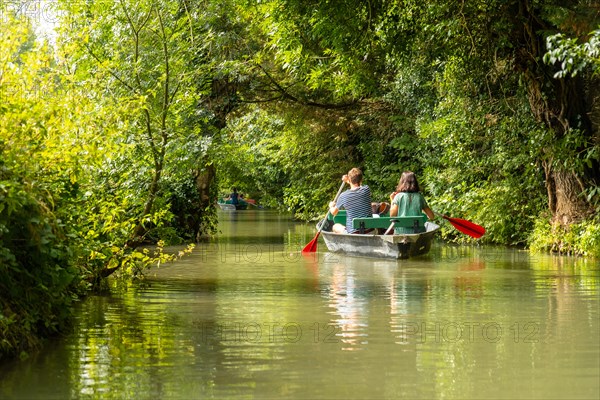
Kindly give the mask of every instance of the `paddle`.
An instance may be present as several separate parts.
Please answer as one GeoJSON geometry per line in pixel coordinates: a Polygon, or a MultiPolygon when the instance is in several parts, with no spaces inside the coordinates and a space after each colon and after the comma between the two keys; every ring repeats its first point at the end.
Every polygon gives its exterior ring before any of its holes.
{"type": "Polygon", "coordinates": [[[384,233],[384,235],[388,235],[392,230],[394,227],[396,221],[392,220],[391,224],[390,225],[384,233]]]}
{"type": "Polygon", "coordinates": [[[484,227],[463,219],[453,218],[447,216],[436,212],[435,214],[445,219],[451,223],[456,229],[465,234],[477,239],[484,235],[486,231],[484,227]]]}
{"type": "MultiPolygon", "coordinates": [[[[314,238],[302,249],[302,253],[311,253],[316,252],[317,248],[317,244],[318,238],[322,229],[323,224],[324,223],[320,224],[316,234],[314,238]]],[[[334,202],[337,202],[337,200],[341,193],[344,187],[345,183],[343,181],[335,197],[334,202]]],[[[329,216],[329,210],[325,218],[327,219],[329,216]]]]}

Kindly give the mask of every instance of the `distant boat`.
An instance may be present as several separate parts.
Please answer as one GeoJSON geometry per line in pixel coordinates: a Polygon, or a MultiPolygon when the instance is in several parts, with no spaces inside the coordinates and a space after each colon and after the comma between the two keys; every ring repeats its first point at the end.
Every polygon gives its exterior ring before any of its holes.
{"type": "Polygon", "coordinates": [[[233,204],[231,200],[219,199],[218,203],[217,203],[219,207],[223,210],[233,211],[238,210],[246,210],[249,204],[253,206],[257,207],[255,199],[245,199],[241,198],[238,200],[238,204],[233,204]]]}
{"type": "Polygon", "coordinates": [[[246,204],[239,203],[235,205],[230,203],[218,203],[218,206],[223,210],[231,211],[242,210],[246,210],[248,206],[247,202],[246,204]]]}

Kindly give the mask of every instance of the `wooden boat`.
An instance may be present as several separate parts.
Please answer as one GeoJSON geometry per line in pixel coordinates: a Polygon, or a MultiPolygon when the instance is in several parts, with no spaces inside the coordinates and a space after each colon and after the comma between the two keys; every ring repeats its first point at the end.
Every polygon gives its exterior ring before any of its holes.
{"type": "MultiPolygon", "coordinates": [[[[374,257],[398,259],[405,259],[425,254],[429,252],[433,240],[440,227],[436,224],[427,221],[425,216],[417,217],[396,217],[358,218],[353,221],[353,226],[360,231],[367,232],[362,234],[340,234],[331,232],[331,222],[327,228],[325,225],[321,233],[329,252],[342,253],[358,256],[374,257]],[[408,233],[401,233],[383,234],[393,222],[394,227],[408,233]],[[410,233],[416,231],[420,233],[410,233]]],[[[342,209],[332,222],[345,223],[345,213],[342,209]]]]}

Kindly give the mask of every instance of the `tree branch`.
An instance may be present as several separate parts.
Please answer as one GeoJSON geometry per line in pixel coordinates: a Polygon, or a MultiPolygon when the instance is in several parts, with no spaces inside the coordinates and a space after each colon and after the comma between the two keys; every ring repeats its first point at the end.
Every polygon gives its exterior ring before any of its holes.
{"type": "Polygon", "coordinates": [[[257,64],[258,66],[269,80],[275,87],[277,92],[278,92],[282,95],[278,99],[286,99],[303,105],[327,109],[345,109],[355,107],[359,102],[358,100],[347,103],[341,103],[337,104],[333,103],[321,103],[312,101],[308,101],[302,100],[295,96],[290,93],[277,82],[268,72],[261,64],[257,64]]]}

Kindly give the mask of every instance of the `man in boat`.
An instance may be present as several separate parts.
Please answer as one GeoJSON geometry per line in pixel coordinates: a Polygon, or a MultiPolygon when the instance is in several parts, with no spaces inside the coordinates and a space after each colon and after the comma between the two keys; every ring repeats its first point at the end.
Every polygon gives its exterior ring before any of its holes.
{"type": "Polygon", "coordinates": [[[230,201],[230,204],[237,205],[239,204],[239,195],[235,186],[232,189],[233,191],[226,200],[226,201],[230,201]]]}
{"type": "Polygon", "coordinates": [[[352,221],[355,218],[372,217],[371,198],[371,193],[368,185],[362,185],[363,177],[362,171],[357,168],[352,168],[347,174],[342,177],[342,181],[350,185],[350,188],[344,192],[338,197],[337,202],[330,202],[329,206],[331,215],[335,216],[342,208],[346,210],[346,226],[336,223],[331,230],[335,233],[356,233],[359,231],[353,228],[352,221]]]}

